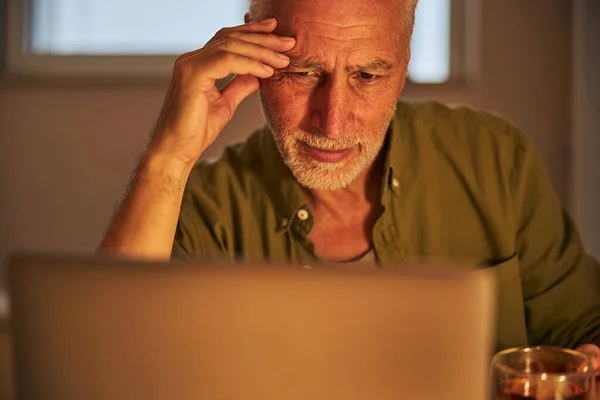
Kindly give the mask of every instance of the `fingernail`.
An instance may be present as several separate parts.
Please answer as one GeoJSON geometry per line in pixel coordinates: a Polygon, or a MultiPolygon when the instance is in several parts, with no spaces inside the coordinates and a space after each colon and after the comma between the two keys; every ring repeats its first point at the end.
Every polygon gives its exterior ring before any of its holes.
{"type": "Polygon", "coordinates": [[[285,55],[280,53],[276,53],[277,57],[284,61],[289,61],[289,57],[285,55]]]}
{"type": "Polygon", "coordinates": [[[274,69],[272,67],[265,65],[263,65],[263,69],[269,73],[274,73],[274,69]]]}
{"type": "Polygon", "coordinates": [[[284,41],[288,42],[292,42],[296,41],[296,39],[292,37],[289,37],[283,36],[280,38],[284,41]]]}
{"type": "Polygon", "coordinates": [[[275,22],[275,18],[267,18],[269,19],[262,20],[261,23],[264,24],[269,24],[273,22],[274,20],[275,22]]]}

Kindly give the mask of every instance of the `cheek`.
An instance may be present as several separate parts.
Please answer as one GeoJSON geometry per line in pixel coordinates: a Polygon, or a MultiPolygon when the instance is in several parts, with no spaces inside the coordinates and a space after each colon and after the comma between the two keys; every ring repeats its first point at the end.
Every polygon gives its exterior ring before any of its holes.
{"type": "Polygon", "coordinates": [[[396,105],[396,101],[391,101],[374,101],[367,104],[361,109],[363,110],[361,113],[363,119],[371,126],[376,126],[387,123],[389,118],[391,118],[391,114],[396,105]]]}
{"type": "Polygon", "coordinates": [[[367,121],[373,122],[383,120],[390,118],[391,111],[395,108],[398,101],[400,91],[392,84],[384,83],[368,90],[366,90],[364,95],[360,99],[360,105],[359,108],[367,121]]]}
{"type": "Polygon", "coordinates": [[[364,133],[376,134],[381,130],[383,126],[389,123],[390,114],[395,104],[377,97],[370,98],[362,97],[357,100],[352,108],[349,112],[352,113],[352,117],[355,129],[363,129],[364,133]]]}
{"type": "Polygon", "coordinates": [[[273,118],[290,123],[301,120],[307,110],[309,102],[309,96],[296,88],[292,85],[279,82],[267,79],[261,81],[262,85],[261,91],[263,102],[270,111],[273,118]]]}

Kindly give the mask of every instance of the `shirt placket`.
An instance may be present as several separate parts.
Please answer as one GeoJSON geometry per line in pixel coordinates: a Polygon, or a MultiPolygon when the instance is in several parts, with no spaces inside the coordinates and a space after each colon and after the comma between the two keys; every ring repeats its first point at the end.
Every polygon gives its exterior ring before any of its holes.
{"type": "Polygon", "coordinates": [[[305,251],[308,255],[308,259],[303,258],[297,261],[304,262],[308,262],[312,263],[316,262],[318,258],[315,253],[313,244],[308,237],[314,223],[314,218],[306,205],[303,205],[297,209],[291,219],[291,230],[293,234],[293,240],[297,242],[305,251]]]}

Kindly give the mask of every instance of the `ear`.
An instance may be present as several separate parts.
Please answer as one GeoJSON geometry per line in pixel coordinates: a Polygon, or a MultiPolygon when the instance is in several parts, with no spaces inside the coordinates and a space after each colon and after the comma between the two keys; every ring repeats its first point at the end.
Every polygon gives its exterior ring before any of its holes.
{"type": "Polygon", "coordinates": [[[247,24],[251,22],[252,22],[250,18],[250,14],[247,12],[246,14],[245,12],[244,18],[244,22],[247,24]]]}

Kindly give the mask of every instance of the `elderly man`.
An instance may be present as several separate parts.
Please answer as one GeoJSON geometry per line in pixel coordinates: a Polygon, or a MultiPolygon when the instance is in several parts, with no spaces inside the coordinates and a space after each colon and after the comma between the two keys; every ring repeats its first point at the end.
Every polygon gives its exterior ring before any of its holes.
{"type": "Polygon", "coordinates": [[[312,264],[343,262],[393,268],[418,261],[470,259],[497,271],[500,297],[498,348],[530,344],[548,344],[596,352],[600,337],[600,267],[585,253],[575,227],[558,202],[539,157],[526,136],[502,118],[464,108],[452,109],[436,103],[414,104],[397,101],[406,80],[416,0],[254,0],[243,26],[223,29],[201,49],[180,56],[175,63],[172,80],[153,135],[128,192],[100,247],[114,254],[164,260],[173,255],[204,259],[312,264]],[[227,124],[242,100],[259,89],[268,125],[253,134],[245,143],[228,148],[218,162],[194,164],[227,124]],[[232,74],[237,76],[220,91],[215,82],[232,74]]]}

